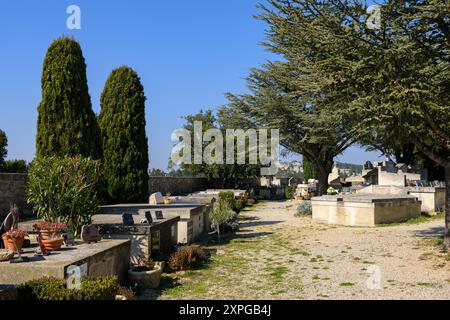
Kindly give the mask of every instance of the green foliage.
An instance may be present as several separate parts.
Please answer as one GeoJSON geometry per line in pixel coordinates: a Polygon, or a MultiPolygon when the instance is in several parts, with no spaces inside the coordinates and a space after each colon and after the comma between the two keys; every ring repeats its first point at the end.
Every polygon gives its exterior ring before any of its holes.
{"type": "Polygon", "coordinates": [[[183,270],[188,270],[198,266],[206,260],[206,256],[203,250],[198,246],[182,246],[172,253],[168,260],[168,264],[171,269],[175,271],[183,270]]]}
{"type": "Polygon", "coordinates": [[[233,191],[222,191],[224,192],[219,192],[219,199],[222,201],[226,202],[231,209],[235,208],[235,196],[233,191]]]}
{"type": "Polygon", "coordinates": [[[47,278],[29,281],[19,285],[18,288],[18,292],[19,300],[103,300],[114,300],[119,288],[116,277],[94,278],[81,278],[81,289],[67,289],[65,280],[61,279],[51,278],[47,278]]]}
{"type": "Polygon", "coordinates": [[[72,157],[60,158],[54,157],[38,158],[33,161],[29,169],[28,180],[28,202],[41,219],[56,222],[66,223],[72,232],[77,235],[83,225],[91,223],[91,217],[97,212],[98,202],[96,187],[100,174],[100,165],[99,161],[78,157],[72,157]]]}
{"type": "MultiPolygon", "coordinates": [[[[222,198],[218,200],[220,201],[215,202],[209,214],[209,218],[214,228],[217,233],[219,242],[220,242],[220,236],[221,226],[228,222],[232,219],[233,215],[232,207],[230,205],[229,198],[222,198]]],[[[234,201],[234,194],[233,199],[234,201]]]]}
{"type": "Polygon", "coordinates": [[[315,167],[315,165],[305,158],[304,157],[303,164],[304,180],[307,181],[311,179],[317,180],[317,171],[315,167]]]}
{"type": "Polygon", "coordinates": [[[144,89],[137,73],[130,68],[124,66],[112,71],[106,83],[101,96],[101,110],[98,121],[100,127],[103,152],[103,177],[106,188],[107,195],[111,200],[119,202],[138,202],[147,201],[148,195],[148,165],[149,161],[148,150],[148,143],[145,128],[146,124],[145,113],[145,100],[144,89]]]}
{"type": "Polygon", "coordinates": [[[53,42],[49,48],[44,60],[42,78],[42,99],[38,107],[38,116],[36,142],[36,154],[38,158],[49,156],[59,156],[59,157],[80,155],[96,159],[100,158],[99,132],[95,115],[92,109],[88,88],[86,74],[86,66],[80,45],[73,38],[61,37],[53,42]]]}
{"type": "Polygon", "coordinates": [[[7,155],[7,148],[8,142],[6,134],[3,130],[0,129],[0,166],[1,168],[7,155]]]}
{"type": "Polygon", "coordinates": [[[25,160],[6,160],[0,168],[0,172],[9,173],[26,173],[28,169],[28,168],[27,164],[25,160]]]}
{"type": "Polygon", "coordinates": [[[312,215],[312,205],[311,201],[304,201],[298,206],[296,215],[299,216],[312,215]]]}
{"type": "Polygon", "coordinates": [[[284,191],[285,193],[285,198],[288,200],[292,200],[294,198],[295,192],[295,188],[291,186],[287,186],[284,191]]]}
{"type": "Polygon", "coordinates": [[[238,211],[242,210],[247,206],[247,202],[248,200],[247,196],[243,195],[240,195],[235,198],[235,209],[238,211]]]}

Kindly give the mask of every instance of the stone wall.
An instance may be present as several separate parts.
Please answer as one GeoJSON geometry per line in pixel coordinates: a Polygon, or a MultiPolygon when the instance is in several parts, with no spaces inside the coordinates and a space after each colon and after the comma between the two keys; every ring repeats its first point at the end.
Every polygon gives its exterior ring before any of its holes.
{"type": "Polygon", "coordinates": [[[149,177],[149,194],[160,192],[164,195],[170,193],[174,196],[182,195],[186,195],[197,191],[204,190],[208,188],[207,178],[176,177],[149,177]]]}
{"type": "Polygon", "coordinates": [[[207,178],[185,177],[152,177],[149,178],[149,194],[160,192],[165,196],[168,192],[173,196],[178,196],[187,195],[196,192],[211,189],[233,188],[237,185],[241,188],[242,186],[249,187],[256,187],[260,186],[260,180],[257,178],[240,178],[235,181],[230,183],[232,185],[224,186],[222,180],[216,179],[209,182],[207,178]]]}
{"type": "Polygon", "coordinates": [[[26,204],[26,194],[27,174],[18,174],[0,173],[0,221],[9,213],[11,204],[17,204],[25,213],[29,213],[30,211],[26,204]]]}

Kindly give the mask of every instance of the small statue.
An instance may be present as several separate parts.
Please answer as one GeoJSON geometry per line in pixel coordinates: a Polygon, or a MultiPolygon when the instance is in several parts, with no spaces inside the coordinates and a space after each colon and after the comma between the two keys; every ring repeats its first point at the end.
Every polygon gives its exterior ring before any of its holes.
{"type": "Polygon", "coordinates": [[[98,242],[101,240],[101,236],[96,226],[92,225],[86,225],[82,227],[81,234],[81,239],[85,242],[89,244],[90,244],[93,242],[98,242]]]}
{"type": "Polygon", "coordinates": [[[6,232],[13,229],[17,229],[21,212],[16,204],[15,204],[13,205],[12,205],[9,213],[6,217],[1,226],[0,232],[0,236],[1,236],[6,232]]]}

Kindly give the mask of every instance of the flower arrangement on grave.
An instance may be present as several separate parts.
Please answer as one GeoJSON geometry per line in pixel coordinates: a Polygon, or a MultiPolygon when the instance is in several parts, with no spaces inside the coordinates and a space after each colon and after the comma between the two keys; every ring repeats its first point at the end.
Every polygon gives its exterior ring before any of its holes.
{"type": "Polygon", "coordinates": [[[338,191],[332,187],[331,187],[327,189],[327,195],[337,195],[338,193],[338,191]]]}
{"type": "Polygon", "coordinates": [[[8,231],[2,235],[2,239],[7,250],[19,253],[21,251],[25,237],[29,235],[26,231],[18,229],[14,229],[8,231]]]}
{"type": "Polygon", "coordinates": [[[166,195],[166,198],[164,200],[164,204],[168,205],[173,203],[172,199],[170,198],[171,194],[169,191],[166,195]]]}

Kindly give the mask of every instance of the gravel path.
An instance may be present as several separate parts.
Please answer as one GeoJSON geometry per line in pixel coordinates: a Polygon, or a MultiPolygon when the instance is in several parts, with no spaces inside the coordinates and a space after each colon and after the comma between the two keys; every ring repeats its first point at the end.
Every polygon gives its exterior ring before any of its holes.
{"type": "MultiPolygon", "coordinates": [[[[439,252],[439,238],[443,231],[443,221],[435,221],[414,225],[405,225],[376,228],[355,228],[317,224],[308,217],[294,217],[297,204],[286,202],[268,202],[260,205],[254,210],[244,213],[245,217],[253,220],[243,224],[241,236],[255,233],[270,233],[279,238],[280,253],[290,248],[300,248],[303,252],[286,256],[291,261],[287,265],[288,271],[285,276],[293,281],[301,281],[302,298],[309,299],[327,298],[334,299],[450,299],[450,264],[447,256],[439,252]]],[[[287,287],[281,298],[289,298],[295,296],[287,287]]],[[[270,255],[273,250],[267,250],[264,254],[270,255]]]]}
{"type": "Polygon", "coordinates": [[[434,221],[413,225],[404,224],[397,226],[374,228],[354,228],[324,225],[313,222],[310,217],[294,217],[298,204],[293,202],[263,202],[241,214],[241,229],[235,237],[220,244],[210,244],[205,247],[211,254],[211,262],[201,269],[173,275],[167,275],[162,290],[156,293],[144,295],[143,299],[217,299],[222,300],[245,299],[428,299],[450,299],[450,258],[439,251],[439,240],[443,230],[443,221],[434,221]]]}

